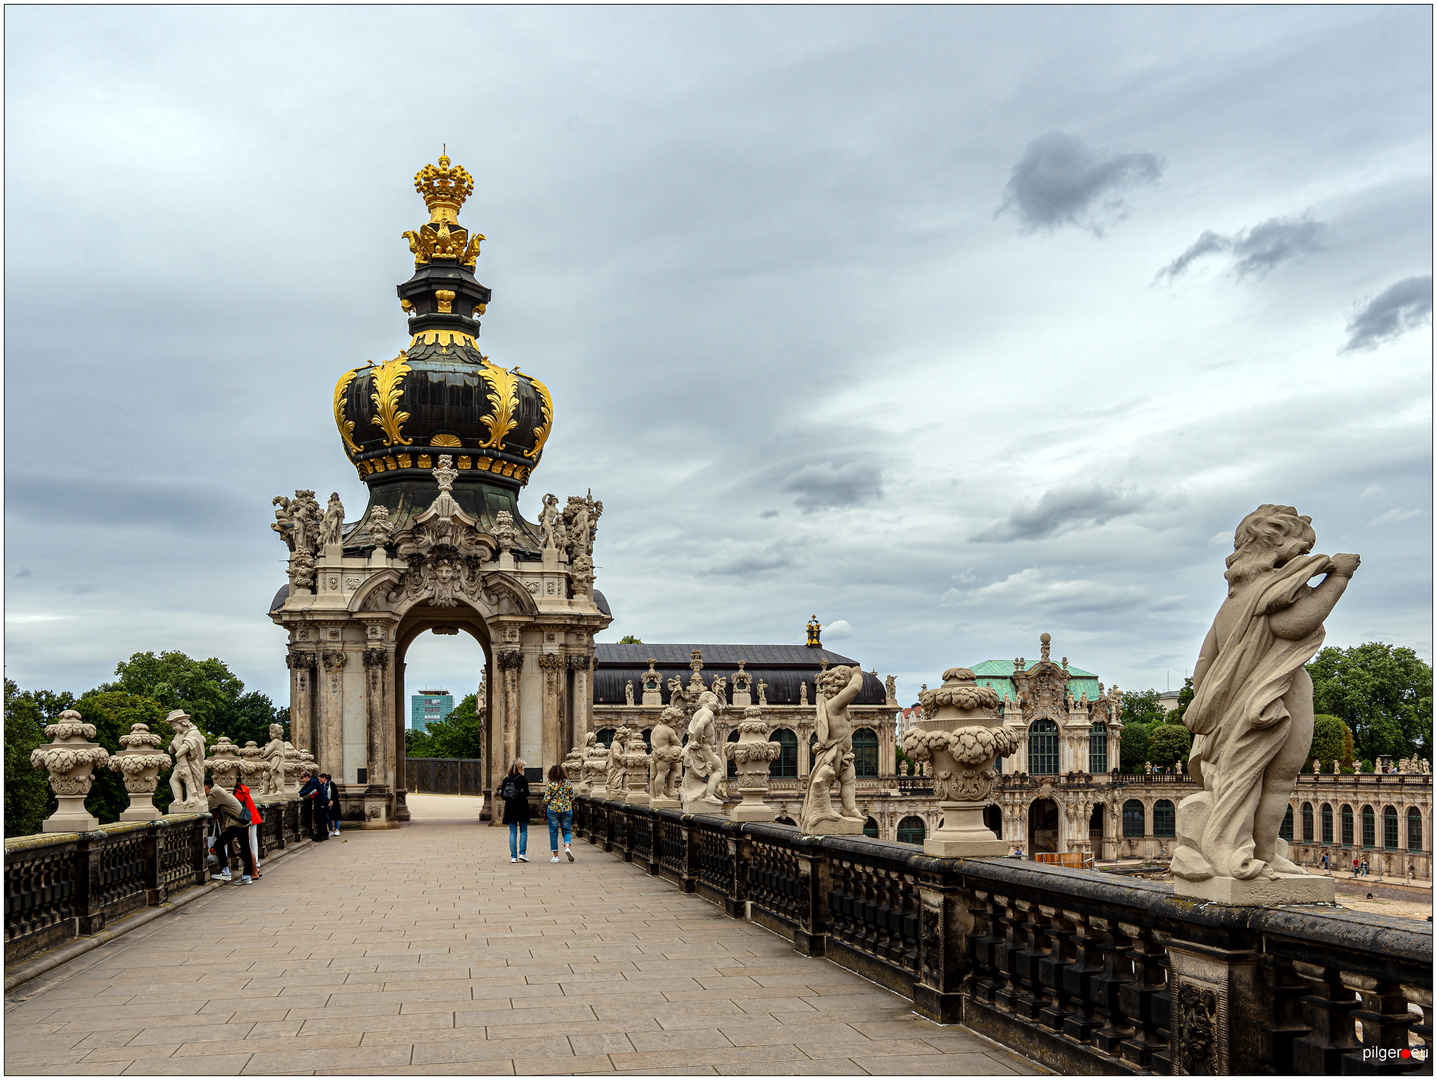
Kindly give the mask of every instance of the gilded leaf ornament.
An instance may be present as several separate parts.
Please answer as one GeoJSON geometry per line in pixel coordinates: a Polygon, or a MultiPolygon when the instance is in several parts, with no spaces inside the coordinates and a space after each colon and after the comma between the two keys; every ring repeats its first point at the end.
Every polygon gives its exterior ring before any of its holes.
{"type": "Polygon", "coordinates": [[[356,376],[358,368],[348,372],[340,378],[336,386],[333,405],[336,424],[348,451],[356,456],[361,450],[354,441],[352,437],[355,426],[355,422],[345,419],[344,415],[345,395],[350,384],[356,376]]]}
{"type": "Polygon", "coordinates": [[[515,414],[518,404],[518,379],[514,374],[498,366],[486,363],[481,370],[484,377],[494,389],[486,395],[492,411],[481,419],[489,427],[489,438],[480,445],[485,448],[499,448],[504,439],[517,425],[515,414]]]}
{"type": "Polygon", "coordinates": [[[409,413],[398,410],[398,404],[403,392],[401,381],[411,370],[405,362],[407,356],[402,351],[397,357],[375,368],[372,375],[375,389],[370,398],[379,410],[378,414],[371,419],[373,423],[380,426],[385,435],[384,446],[411,445],[414,440],[403,438],[402,425],[409,417],[409,413]]]}
{"type": "Polygon", "coordinates": [[[528,377],[533,387],[540,394],[542,413],[540,425],[533,429],[535,443],[532,449],[524,452],[524,456],[537,462],[551,430],[553,415],[552,398],[546,386],[538,379],[530,375],[528,377]]]}

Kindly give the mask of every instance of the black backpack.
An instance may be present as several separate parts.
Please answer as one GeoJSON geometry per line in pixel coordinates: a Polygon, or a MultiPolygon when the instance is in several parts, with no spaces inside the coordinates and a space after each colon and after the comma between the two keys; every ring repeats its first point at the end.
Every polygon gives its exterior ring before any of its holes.
{"type": "Polygon", "coordinates": [[[506,801],[516,798],[519,794],[518,785],[513,775],[508,775],[505,779],[500,791],[500,797],[506,801]]]}

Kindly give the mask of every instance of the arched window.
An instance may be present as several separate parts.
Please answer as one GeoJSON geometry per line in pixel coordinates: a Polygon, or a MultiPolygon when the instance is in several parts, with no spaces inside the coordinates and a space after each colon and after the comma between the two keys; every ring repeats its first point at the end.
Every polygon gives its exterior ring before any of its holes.
{"type": "Polygon", "coordinates": [[[651,735],[653,730],[652,727],[641,730],[646,753],[652,753],[651,735]]]}
{"type": "Polygon", "coordinates": [[[1399,819],[1397,809],[1389,804],[1384,810],[1384,847],[1390,850],[1396,850],[1399,846],[1399,819]]]}
{"type": "Polygon", "coordinates": [[[1333,812],[1330,804],[1324,803],[1321,808],[1321,842],[1330,845],[1333,841],[1333,812]]]}
{"type": "Polygon", "coordinates": [[[810,734],[809,747],[809,770],[812,771],[816,749],[817,739],[816,732],[810,734]]]}
{"type": "Polygon", "coordinates": [[[852,740],[855,773],[856,777],[878,777],[878,735],[870,728],[859,728],[853,731],[852,740]]]}
{"type": "Polygon", "coordinates": [[[906,816],[897,825],[897,841],[903,843],[921,845],[924,840],[926,832],[923,820],[917,816],[906,816]]]}
{"type": "Polygon", "coordinates": [[[797,824],[791,818],[781,815],[775,819],[775,823],[790,826],[794,826],[797,824]]]}
{"type": "Polygon", "coordinates": [[[607,748],[611,746],[615,733],[615,728],[603,728],[596,731],[597,743],[607,748]]]}
{"type": "Polygon", "coordinates": [[[1175,837],[1175,810],[1174,805],[1170,800],[1162,799],[1155,802],[1153,809],[1153,836],[1158,837],[1175,837]]]}
{"type": "Polygon", "coordinates": [[[1372,807],[1369,805],[1362,808],[1362,845],[1366,848],[1375,847],[1376,840],[1375,825],[1375,813],[1372,807]]]}
{"type": "Polygon", "coordinates": [[[1314,839],[1314,819],[1313,808],[1311,802],[1305,802],[1302,807],[1302,838],[1304,843],[1312,843],[1314,839]]]}
{"type": "Polygon", "coordinates": [[[1135,799],[1130,799],[1124,803],[1122,812],[1123,824],[1123,837],[1128,838],[1143,838],[1146,834],[1146,816],[1145,809],[1140,801],[1135,799]]]}
{"type": "Polygon", "coordinates": [[[1001,808],[993,803],[984,807],[983,814],[984,825],[1000,838],[1003,836],[1003,818],[1001,808]]]}
{"type": "Polygon", "coordinates": [[[784,728],[779,728],[770,735],[769,741],[778,743],[781,747],[780,754],[770,763],[770,778],[798,777],[797,739],[793,732],[784,728]]]}
{"type": "MultiPolygon", "coordinates": [[[[729,758],[727,762],[727,772],[726,774],[728,779],[735,779],[737,775],[736,765],[733,759],[729,758]]],[[[739,731],[735,729],[728,734],[726,742],[735,743],[739,740],[739,731]]]]}
{"type": "Polygon", "coordinates": [[[1286,841],[1291,841],[1293,838],[1293,832],[1294,818],[1292,806],[1288,804],[1284,817],[1279,830],[1279,836],[1286,841]]]}
{"type": "Polygon", "coordinates": [[[1423,846],[1423,830],[1421,814],[1419,808],[1413,807],[1408,809],[1407,818],[1407,829],[1408,833],[1407,846],[1408,851],[1421,851],[1423,846]]]}
{"type": "Polygon", "coordinates": [[[1350,847],[1354,844],[1354,825],[1353,812],[1350,805],[1344,804],[1340,811],[1341,835],[1341,845],[1350,847]]]}
{"type": "Polygon", "coordinates": [[[1095,775],[1105,774],[1108,770],[1107,727],[1104,722],[1093,722],[1090,727],[1088,742],[1088,773],[1095,775]]]}
{"type": "Polygon", "coordinates": [[[863,827],[863,835],[872,838],[878,838],[879,834],[877,822],[871,817],[867,817],[863,827]]]}
{"type": "Polygon", "coordinates": [[[1031,725],[1028,744],[1028,772],[1034,775],[1056,775],[1058,771],[1058,728],[1054,721],[1045,718],[1034,721],[1031,725]]]}

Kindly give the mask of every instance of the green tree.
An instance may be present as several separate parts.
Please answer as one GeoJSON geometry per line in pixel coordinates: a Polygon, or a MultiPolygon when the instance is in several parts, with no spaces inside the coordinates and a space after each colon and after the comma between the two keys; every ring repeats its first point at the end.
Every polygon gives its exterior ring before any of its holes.
{"type": "Polygon", "coordinates": [[[284,738],[289,738],[287,710],[281,718],[267,696],[257,692],[245,692],[243,682],[218,658],[196,661],[178,650],[156,654],[152,652],[136,653],[116,666],[117,679],[98,688],[103,691],[122,691],[151,699],[167,712],[178,707],[189,714],[196,724],[213,738],[227,736],[240,747],[251,739],[261,746],[268,742],[268,725],[280,721],[285,729],[284,738]]]}
{"type": "Polygon", "coordinates": [[[43,732],[44,724],[69,705],[69,695],[52,695],[48,691],[20,692],[15,681],[4,679],[5,728],[4,735],[5,776],[4,796],[5,812],[5,833],[7,837],[30,835],[40,832],[43,820],[58,805],[49,787],[47,773],[30,765],[30,753],[47,740],[43,732]],[[53,708],[59,698],[67,699],[61,708],[53,708]],[[47,716],[47,705],[53,714],[47,716]]]}
{"type": "Polygon", "coordinates": [[[1144,764],[1148,761],[1150,735],[1148,726],[1140,724],[1124,724],[1121,734],[1120,753],[1120,763],[1122,771],[1126,773],[1142,772],[1144,764]]]}
{"type": "Polygon", "coordinates": [[[409,757],[481,758],[483,754],[484,711],[478,707],[477,695],[469,694],[442,720],[429,723],[424,732],[406,731],[406,752],[409,757]],[[418,736],[411,740],[410,735],[418,736]]]}
{"type": "Polygon", "coordinates": [[[1191,748],[1192,736],[1188,729],[1181,724],[1165,723],[1152,730],[1149,741],[1149,760],[1155,768],[1166,768],[1187,760],[1191,748]]]}
{"type": "Polygon", "coordinates": [[[625,635],[620,639],[618,643],[623,644],[643,644],[642,640],[638,637],[633,635],[625,635]]]}
{"type": "Polygon", "coordinates": [[[1432,759],[1432,668],[1411,649],[1379,642],[1370,642],[1348,649],[1326,647],[1306,666],[1314,685],[1314,703],[1317,711],[1341,718],[1351,730],[1357,757],[1371,761],[1384,754],[1397,758],[1416,757],[1432,759]]]}
{"type": "Polygon", "coordinates": [[[1150,726],[1162,723],[1166,715],[1160,704],[1160,693],[1154,689],[1123,693],[1121,705],[1121,716],[1125,725],[1133,723],[1150,726]]]}
{"type": "Polygon", "coordinates": [[[1195,697],[1193,682],[1191,677],[1185,677],[1183,686],[1179,691],[1177,708],[1169,716],[1170,722],[1181,723],[1187,708],[1195,697]]]}
{"type": "Polygon", "coordinates": [[[1314,734],[1309,757],[1318,760],[1320,772],[1330,767],[1332,761],[1351,763],[1351,733],[1347,726],[1340,718],[1325,714],[1318,714],[1314,721],[1314,734]]]}
{"type": "MultiPolygon", "coordinates": [[[[130,734],[133,724],[142,723],[162,739],[159,750],[166,751],[175,734],[164,720],[168,710],[149,698],[123,691],[97,690],[85,692],[74,706],[86,722],[96,726],[95,741],[112,754],[124,749],[119,740],[120,736],[130,734]]],[[[102,824],[116,821],[129,804],[129,797],[119,773],[105,766],[94,770],[91,792],[86,800],[86,807],[102,824]]],[[[167,783],[172,769],[161,770],[153,803],[163,811],[167,810],[173,797],[167,783]]]]}

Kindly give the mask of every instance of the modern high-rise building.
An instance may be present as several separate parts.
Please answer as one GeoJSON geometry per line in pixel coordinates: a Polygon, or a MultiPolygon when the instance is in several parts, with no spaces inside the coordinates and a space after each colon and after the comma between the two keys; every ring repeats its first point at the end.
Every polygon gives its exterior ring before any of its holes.
{"type": "Polygon", "coordinates": [[[454,697],[446,690],[432,690],[424,689],[411,697],[411,729],[424,731],[429,723],[444,719],[454,708],[454,697]]]}

